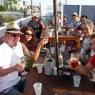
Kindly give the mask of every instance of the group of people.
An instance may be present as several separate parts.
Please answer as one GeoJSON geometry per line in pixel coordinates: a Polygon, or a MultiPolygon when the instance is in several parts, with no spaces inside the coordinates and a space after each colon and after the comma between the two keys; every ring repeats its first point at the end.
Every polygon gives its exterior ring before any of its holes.
{"type": "MultiPolygon", "coordinates": [[[[78,63],[80,63],[77,67],[76,69],[75,67],[76,72],[80,73],[78,74],[86,75],[90,75],[93,71],[94,77],[95,75],[95,37],[94,28],[95,30],[94,24],[86,15],[82,15],[80,19],[79,16],[77,13],[73,13],[71,17],[72,17],[72,21],[69,25],[67,22],[66,15],[64,18],[64,24],[67,29],[67,33],[69,30],[69,33],[72,33],[68,35],[80,36],[81,40],[80,38],[81,46],[79,51],[78,51],[80,56],[79,56],[80,58],[80,62],[78,63]]],[[[92,75],[91,78],[93,77],[92,75]]],[[[95,81],[95,78],[94,79],[95,81]]]]}
{"type": "MultiPolygon", "coordinates": [[[[48,40],[47,37],[44,36],[44,37],[40,39],[41,35],[44,34],[46,26],[38,17],[34,17],[28,24],[28,25],[23,27],[20,29],[19,25],[14,21],[9,23],[6,28],[6,32],[5,32],[4,36],[1,37],[0,42],[0,95],[21,95],[21,94],[23,91],[26,81],[26,79],[19,76],[19,72],[22,72],[25,68],[26,64],[21,60],[23,56],[27,56],[32,62],[33,64],[38,58],[40,53],[40,49],[46,44],[47,44],[48,40]]],[[[69,26],[74,27],[75,30],[79,28],[81,31],[83,35],[82,44],[82,46],[80,50],[80,59],[81,63],[75,70],[81,74],[87,75],[87,74],[95,68],[95,60],[94,62],[95,54],[95,34],[93,34],[93,31],[94,27],[93,23],[89,20],[88,19],[84,20],[84,18],[83,18],[80,25],[80,21],[79,21],[76,23],[78,24],[73,26],[72,22],[69,26]],[[89,56],[90,58],[84,63],[83,63],[84,61],[83,60],[86,55],[88,50],[90,50],[91,51],[89,56]]],[[[73,14],[72,16],[74,20],[76,15],[76,14],[73,14]]],[[[51,24],[50,28],[52,28],[54,26],[50,23],[51,24]]],[[[32,64],[31,65],[32,67],[32,64]]]]}
{"type": "MultiPolygon", "coordinates": [[[[79,36],[80,38],[80,45],[81,45],[79,50],[77,51],[79,54],[79,63],[77,67],[75,69],[76,72],[80,74],[88,76],[90,80],[94,86],[95,89],[95,31],[94,33],[95,29],[95,24],[87,17],[89,16],[83,15],[80,17],[79,16],[77,13],[73,13],[72,16],[72,21],[69,25],[67,22],[67,20],[65,16],[64,19],[64,25],[66,28],[65,32],[66,31],[68,32],[69,30],[69,35],[79,36]]],[[[70,48],[71,46],[71,41],[70,43],[70,48]]],[[[70,67],[71,65],[69,61],[70,67]]],[[[72,45],[73,47],[75,46],[73,45],[72,45]]],[[[71,68],[72,70],[72,67],[71,68]]]]}
{"type": "MultiPolygon", "coordinates": [[[[81,44],[80,51],[79,50],[80,56],[80,63],[79,61],[80,64],[76,67],[78,68],[75,68],[76,71],[80,73],[78,74],[86,75],[90,75],[92,71],[93,72],[94,72],[94,71],[95,65],[95,34],[93,33],[94,27],[94,25],[92,21],[88,19],[84,20],[83,20],[80,25],[81,29],[81,30],[83,37],[81,44]]],[[[95,73],[93,73],[94,75],[95,73]]]]}
{"type": "MultiPolygon", "coordinates": [[[[13,21],[14,22],[10,22],[6,27],[6,30],[5,34],[1,37],[0,48],[0,95],[21,95],[22,91],[23,92],[26,81],[26,79],[20,76],[19,77],[19,73],[24,71],[26,65],[22,59],[25,55],[26,56],[32,61],[33,64],[36,61],[39,56],[40,52],[40,50],[46,43],[47,45],[48,39],[44,37],[40,39],[39,33],[35,29],[35,27],[33,28],[29,26],[30,25],[34,23],[29,24],[28,26],[25,26],[20,29],[20,28],[17,22],[13,21]],[[32,44],[34,44],[35,43],[31,43],[29,42],[34,42],[36,36],[37,40],[38,39],[36,44],[35,51],[32,52],[32,44]],[[36,31],[36,33],[33,32],[36,31]]],[[[41,28],[43,26],[38,26],[40,25],[36,26],[41,28]]],[[[41,30],[40,33],[41,35],[41,30]]],[[[32,67],[32,64],[31,65],[32,67]]]]}

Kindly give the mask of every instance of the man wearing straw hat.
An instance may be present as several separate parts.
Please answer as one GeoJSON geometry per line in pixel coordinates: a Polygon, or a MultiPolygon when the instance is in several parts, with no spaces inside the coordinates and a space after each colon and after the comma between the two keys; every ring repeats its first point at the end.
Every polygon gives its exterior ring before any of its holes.
{"type": "MultiPolygon", "coordinates": [[[[23,90],[25,85],[25,81],[20,79],[22,78],[19,75],[18,77],[18,73],[23,71],[25,67],[25,63],[20,59],[25,55],[23,53],[22,44],[19,42],[21,34],[23,33],[20,32],[20,28],[16,22],[12,22],[8,24],[6,28],[5,36],[6,38],[4,42],[0,45],[0,95],[21,95],[21,93],[23,90]]],[[[45,45],[44,44],[44,40],[42,43],[43,44],[38,47],[38,51],[36,52],[38,52],[37,57],[40,51],[41,46],[45,45]]],[[[33,57],[31,54],[31,58],[33,57]]]]}
{"type": "Polygon", "coordinates": [[[21,82],[21,78],[22,77],[18,76],[18,72],[20,72],[24,70],[25,66],[24,62],[20,61],[20,59],[23,55],[23,53],[22,49],[21,49],[19,44],[20,36],[22,33],[21,34],[20,29],[18,25],[16,24],[18,23],[12,22],[7,25],[5,36],[6,34],[6,39],[4,43],[0,45],[0,95],[21,95],[21,93],[18,89],[16,85],[19,85],[20,87],[19,83],[21,82]],[[15,47],[18,45],[20,47],[15,47]],[[18,53],[19,51],[19,55],[18,53]]]}

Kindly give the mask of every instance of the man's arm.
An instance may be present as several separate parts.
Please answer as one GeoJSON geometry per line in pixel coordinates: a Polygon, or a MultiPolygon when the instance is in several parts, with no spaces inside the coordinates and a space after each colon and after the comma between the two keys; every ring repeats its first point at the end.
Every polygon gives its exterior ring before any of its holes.
{"type": "Polygon", "coordinates": [[[40,21],[41,26],[42,28],[42,32],[44,32],[46,28],[46,26],[44,22],[42,21],[40,21]]]}
{"type": "Polygon", "coordinates": [[[12,66],[14,67],[6,68],[7,69],[0,67],[0,76],[3,76],[8,74],[17,70],[17,67],[16,66],[12,66]]]}
{"type": "Polygon", "coordinates": [[[81,65],[80,64],[77,70],[80,74],[85,75],[89,74],[90,71],[93,70],[94,67],[92,67],[94,66],[89,63],[88,62],[85,66],[81,65]]]}
{"type": "Polygon", "coordinates": [[[19,62],[19,63],[11,67],[6,68],[0,67],[0,76],[3,76],[8,75],[8,74],[13,72],[16,71],[20,72],[24,70],[25,66],[26,65],[22,62],[19,62]]]}

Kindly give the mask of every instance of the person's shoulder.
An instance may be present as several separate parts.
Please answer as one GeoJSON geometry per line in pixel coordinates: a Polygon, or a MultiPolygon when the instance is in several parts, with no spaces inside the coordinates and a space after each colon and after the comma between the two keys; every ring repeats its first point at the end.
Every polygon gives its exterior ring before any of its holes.
{"type": "Polygon", "coordinates": [[[95,55],[94,55],[90,57],[89,62],[91,62],[95,61],[95,55]]]}
{"type": "Polygon", "coordinates": [[[4,44],[3,42],[0,46],[0,53],[4,51],[2,50],[9,50],[10,49],[9,45],[4,42],[4,44]]]}
{"type": "Polygon", "coordinates": [[[24,43],[20,43],[22,44],[22,48],[24,49],[27,48],[25,44],[24,43]]]}
{"type": "Polygon", "coordinates": [[[34,20],[31,20],[27,23],[30,23],[34,20]]]}
{"type": "Polygon", "coordinates": [[[23,43],[19,42],[18,41],[17,46],[22,46],[22,44],[23,43]]]}
{"type": "Polygon", "coordinates": [[[95,55],[94,55],[92,56],[91,57],[91,58],[95,58],[95,55]]]}
{"type": "Polygon", "coordinates": [[[32,19],[28,22],[28,26],[32,24],[33,20],[32,19]]]}
{"type": "Polygon", "coordinates": [[[90,63],[90,64],[95,66],[95,55],[94,55],[92,56],[91,56],[88,63],[90,63]]]}
{"type": "Polygon", "coordinates": [[[0,46],[1,47],[7,46],[7,45],[4,41],[0,46]]]}

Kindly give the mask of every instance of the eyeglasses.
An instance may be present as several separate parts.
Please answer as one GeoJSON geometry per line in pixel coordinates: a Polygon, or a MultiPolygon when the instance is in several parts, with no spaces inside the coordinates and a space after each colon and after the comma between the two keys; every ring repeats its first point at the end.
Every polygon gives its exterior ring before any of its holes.
{"type": "Polygon", "coordinates": [[[16,36],[20,37],[21,35],[22,34],[12,33],[8,33],[13,37],[18,37],[16,36]]]}
{"type": "Polygon", "coordinates": [[[24,35],[28,35],[32,36],[34,34],[24,33],[24,35]]]}

